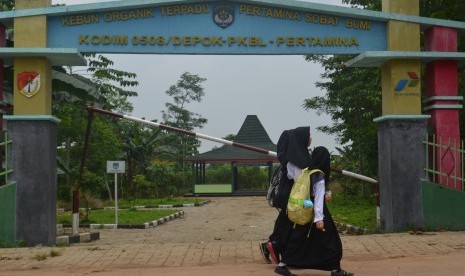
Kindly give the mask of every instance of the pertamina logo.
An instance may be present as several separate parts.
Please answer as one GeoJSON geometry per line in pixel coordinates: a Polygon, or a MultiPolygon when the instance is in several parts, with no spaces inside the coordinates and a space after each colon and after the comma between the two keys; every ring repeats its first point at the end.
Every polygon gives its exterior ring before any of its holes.
{"type": "Polygon", "coordinates": [[[41,81],[40,76],[38,73],[34,72],[23,72],[18,74],[18,79],[17,77],[19,91],[25,96],[29,98],[30,97],[34,96],[40,89],[41,85],[41,81]]]}
{"type": "Polygon", "coordinates": [[[416,72],[408,72],[408,79],[400,79],[397,84],[395,88],[396,93],[397,92],[401,92],[405,90],[408,87],[412,88],[417,86],[419,84],[420,80],[416,72]]]}

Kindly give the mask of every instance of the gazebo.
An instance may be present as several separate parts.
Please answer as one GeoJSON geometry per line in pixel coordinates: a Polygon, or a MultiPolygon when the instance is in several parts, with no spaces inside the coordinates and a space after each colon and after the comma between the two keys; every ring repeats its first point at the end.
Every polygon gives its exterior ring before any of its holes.
{"type": "MultiPolygon", "coordinates": [[[[255,152],[241,148],[223,145],[222,147],[216,148],[210,151],[185,158],[184,161],[192,164],[192,182],[194,194],[244,194],[246,191],[241,191],[238,187],[238,166],[268,166],[268,178],[271,179],[273,163],[278,163],[277,158],[261,153],[255,152]],[[211,184],[206,184],[205,171],[207,164],[213,164],[216,163],[231,163],[232,176],[231,183],[211,184]]],[[[256,115],[247,115],[247,116],[235,138],[234,142],[248,145],[272,151],[276,151],[276,145],[272,142],[263,126],[256,115]]],[[[247,191],[249,193],[259,193],[263,194],[263,190],[259,191],[247,191]]]]}

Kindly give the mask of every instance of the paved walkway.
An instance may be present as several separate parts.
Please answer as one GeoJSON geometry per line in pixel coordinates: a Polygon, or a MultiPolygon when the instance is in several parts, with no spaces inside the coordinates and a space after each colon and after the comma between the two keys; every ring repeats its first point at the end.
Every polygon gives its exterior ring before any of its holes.
{"type": "MultiPolygon", "coordinates": [[[[32,272],[36,275],[85,275],[90,274],[109,275],[274,275],[274,266],[266,264],[262,261],[258,248],[258,242],[265,240],[271,230],[276,213],[274,209],[268,207],[262,197],[256,198],[213,198],[211,203],[201,207],[190,207],[182,208],[185,213],[184,217],[150,229],[122,229],[100,230],[100,240],[89,243],[75,244],[68,247],[47,248],[49,247],[0,249],[0,275],[28,275],[32,272]],[[60,256],[50,257],[51,251],[58,252],[60,256]],[[37,260],[41,256],[49,256],[44,260],[37,260]]],[[[465,232],[436,232],[419,234],[399,233],[341,237],[344,250],[343,267],[360,275],[465,275],[465,232]]],[[[329,275],[329,273],[312,270],[294,270],[297,275],[329,275]]]]}

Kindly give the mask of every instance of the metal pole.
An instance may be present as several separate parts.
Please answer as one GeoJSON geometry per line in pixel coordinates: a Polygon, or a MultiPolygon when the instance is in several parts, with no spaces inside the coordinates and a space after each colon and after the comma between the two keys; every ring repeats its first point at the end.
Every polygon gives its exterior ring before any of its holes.
{"type": "Polygon", "coordinates": [[[439,165],[438,163],[439,169],[439,183],[442,185],[444,185],[443,181],[442,168],[442,136],[440,136],[439,139],[439,165]]]}
{"type": "Polygon", "coordinates": [[[115,182],[114,186],[115,192],[115,223],[117,227],[118,224],[118,200],[117,183],[118,183],[117,180],[117,173],[115,173],[115,182]]]}
{"type": "Polygon", "coordinates": [[[463,155],[465,152],[465,148],[463,146],[464,146],[463,141],[462,139],[462,148],[460,151],[461,153],[460,163],[462,163],[462,176],[461,174],[462,180],[462,191],[465,191],[465,174],[464,176],[465,170],[465,166],[464,162],[465,164],[464,155],[463,155]]]}
{"type": "Polygon", "coordinates": [[[426,153],[425,159],[426,163],[425,164],[425,175],[428,180],[430,180],[429,173],[428,169],[429,169],[428,163],[429,163],[428,157],[429,157],[428,147],[429,139],[428,134],[426,134],[425,137],[425,155],[426,153]]]}
{"type": "Polygon", "coordinates": [[[457,160],[461,160],[460,159],[456,157],[459,157],[457,149],[457,139],[454,139],[454,149],[453,153],[454,161],[454,188],[457,189],[458,189],[457,186],[457,169],[458,171],[457,164],[457,160]]]}
{"type": "Polygon", "coordinates": [[[89,141],[91,126],[93,118],[93,110],[90,108],[88,108],[88,119],[86,131],[82,157],[78,177],[77,184],[73,193],[73,227],[72,231],[73,235],[77,235],[79,232],[79,194],[80,184],[82,180],[83,171],[85,166],[87,152],[89,141]]]}
{"type": "Polygon", "coordinates": [[[433,155],[432,157],[433,165],[432,167],[434,171],[433,172],[433,182],[438,183],[439,183],[439,180],[437,176],[438,170],[438,168],[436,166],[436,153],[437,149],[436,138],[435,134],[433,134],[433,143],[432,147],[433,147],[432,151],[433,155]]]}
{"type": "MultiPolygon", "coordinates": [[[[115,113],[110,111],[97,108],[88,105],[87,109],[90,110],[107,115],[118,118],[136,122],[153,126],[158,128],[164,130],[172,131],[187,135],[196,137],[220,143],[226,145],[237,147],[269,155],[270,156],[277,157],[277,153],[275,152],[252,146],[223,139],[203,134],[177,128],[146,120],[141,119],[126,115],[115,113]]],[[[378,183],[377,180],[358,174],[344,170],[339,169],[335,168],[331,168],[332,171],[338,172],[344,175],[368,182],[373,183],[378,183]]]]}
{"type": "Polygon", "coordinates": [[[4,143],[5,143],[4,149],[5,161],[4,159],[5,165],[5,185],[9,184],[8,183],[8,147],[8,136],[6,131],[3,133],[5,133],[4,137],[5,137],[4,143]]]}

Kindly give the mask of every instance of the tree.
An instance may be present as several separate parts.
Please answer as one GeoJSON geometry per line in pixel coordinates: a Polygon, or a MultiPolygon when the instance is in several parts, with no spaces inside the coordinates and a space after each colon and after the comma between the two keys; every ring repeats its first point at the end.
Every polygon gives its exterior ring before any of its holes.
{"type": "Polygon", "coordinates": [[[13,9],[15,5],[15,0],[2,0],[0,3],[0,11],[9,11],[13,9]]]}
{"type": "MultiPolygon", "coordinates": [[[[70,143],[74,143],[76,147],[63,150],[58,154],[58,166],[66,173],[66,187],[77,178],[78,173],[84,148],[84,136],[86,131],[87,117],[86,104],[91,103],[107,109],[112,109],[122,112],[129,112],[133,109],[132,104],[128,101],[129,97],[137,96],[137,93],[126,89],[137,85],[135,73],[126,72],[112,68],[114,62],[103,56],[87,55],[90,67],[86,70],[92,73],[90,79],[74,73],[72,68],[67,69],[55,66],[54,70],[60,74],[61,79],[54,79],[54,89],[53,114],[63,121],[58,126],[58,144],[70,145],[70,143]]],[[[104,197],[101,191],[107,189],[108,197],[111,198],[111,189],[109,189],[106,172],[106,161],[118,158],[123,158],[124,155],[119,134],[118,123],[112,118],[95,116],[92,125],[90,141],[86,163],[89,173],[84,173],[82,181],[83,187],[99,197],[104,197]],[[105,179],[94,183],[85,178],[91,175],[99,175],[91,179],[105,179]]]]}
{"type": "MultiPolygon", "coordinates": [[[[304,101],[304,108],[317,110],[317,112],[330,115],[333,120],[333,125],[317,127],[322,132],[335,135],[344,148],[344,157],[358,160],[358,169],[353,168],[363,174],[376,176],[378,167],[377,150],[377,133],[376,126],[371,120],[381,115],[381,95],[380,70],[361,68],[346,68],[343,64],[354,56],[316,56],[308,55],[305,60],[320,63],[326,71],[322,75],[325,81],[318,82],[317,86],[326,91],[326,95],[322,97],[314,97],[304,101]]],[[[420,16],[465,21],[465,2],[457,0],[447,0],[447,6],[444,0],[425,0],[420,2],[420,16]]],[[[381,0],[342,0],[343,3],[365,9],[376,10],[381,10],[381,0]]],[[[460,110],[461,138],[465,139],[465,112],[460,110]]],[[[462,82],[465,76],[464,70],[459,70],[459,87],[461,96],[465,94],[462,82]]],[[[459,44],[459,51],[465,49],[465,44],[462,38],[459,44]]]]}
{"type": "Polygon", "coordinates": [[[221,138],[229,141],[235,141],[233,140],[237,137],[236,136],[235,134],[229,134],[224,137],[221,138]]]}
{"type": "Polygon", "coordinates": [[[134,87],[138,85],[137,76],[135,73],[128,72],[112,68],[114,64],[113,61],[102,55],[89,54],[85,56],[89,59],[89,66],[87,71],[92,73],[91,79],[97,86],[99,91],[106,101],[103,108],[120,112],[132,112],[134,106],[128,100],[129,97],[137,97],[137,92],[126,89],[130,87],[134,87]]]}
{"type": "MultiPolygon", "coordinates": [[[[162,111],[162,117],[165,124],[171,126],[179,128],[184,130],[191,131],[195,128],[202,128],[207,123],[207,119],[202,117],[200,114],[190,111],[185,107],[192,102],[201,102],[205,93],[202,84],[206,79],[190,73],[186,72],[180,76],[180,80],[176,84],[171,86],[165,93],[173,98],[173,103],[165,103],[166,109],[162,111]]],[[[174,145],[179,145],[176,147],[180,148],[180,153],[178,156],[178,161],[182,164],[182,159],[186,156],[193,154],[198,153],[197,149],[200,145],[200,143],[195,137],[183,135],[177,135],[173,137],[174,145]]]]}
{"type": "MultiPolygon", "coordinates": [[[[171,86],[165,93],[173,98],[173,103],[165,103],[166,109],[162,111],[163,120],[165,124],[185,130],[191,131],[195,128],[201,128],[207,123],[207,119],[202,117],[200,114],[189,111],[186,107],[186,105],[192,102],[201,102],[205,93],[202,84],[207,79],[196,75],[185,72],[180,76],[180,80],[174,85],[171,86]]],[[[177,162],[182,165],[182,170],[184,175],[183,182],[183,186],[186,187],[186,168],[182,158],[198,153],[198,148],[200,145],[200,141],[194,137],[185,135],[178,135],[173,136],[172,145],[179,149],[179,153],[177,157],[177,162]]]]}
{"type": "Polygon", "coordinates": [[[373,176],[377,174],[377,132],[376,125],[371,121],[375,118],[381,115],[381,84],[380,71],[369,68],[347,68],[342,64],[354,57],[350,56],[337,56],[331,57],[311,56],[307,56],[306,60],[320,63],[325,68],[325,72],[321,75],[323,79],[328,81],[317,82],[316,86],[326,91],[325,97],[319,96],[304,100],[304,108],[316,110],[318,114],[325,113],[331,116],[333,124],[326,126],[321,126],[317,127],[318,130],[328,134],[335,135],[338,141],[343,145],[350,145],[350,150],[346,150],[346,156],[358,160],[358,166],[357,171],[365,175],[369,175],[373,176]]]}
{"type": "Polygon", "coordinates": [[[138,187],[136,183],[142,183],[144,182],[134,182],[133,179],[142,179],[140,178],[134,178],[138,175],[147,175],[147,170],[156,159],[162,159],[170,156],[176,152],[175,148],[168,146],[166,141],[170,135],[164,134],[161,130],[139,125],[130,122],[120,123],[121,140],[123,141],[124,151],[127,162],[127,171],[126,178],[134,198],[138,187]]]}

